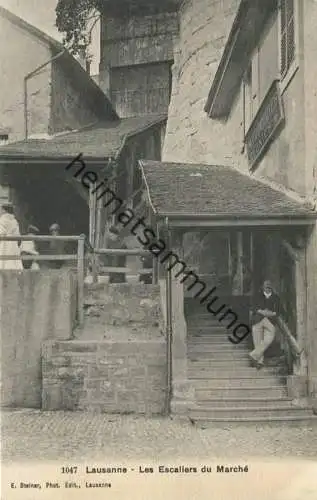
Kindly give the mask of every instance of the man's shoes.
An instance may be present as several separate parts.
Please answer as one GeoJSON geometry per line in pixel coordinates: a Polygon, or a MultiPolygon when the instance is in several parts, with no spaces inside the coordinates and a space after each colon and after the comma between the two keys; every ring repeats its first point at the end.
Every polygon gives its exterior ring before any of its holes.
{"type": "Polygon", "coordinates": [[[251,366],[256,367],[258,370],[262,368],[264,365],[263,363],[258,361],[254,358],[253,357],[251,354],[248,354],[249,360],[250,360],[251,366]]]}
{"type": "Polygon", "coordinates": [[[257,371],[258,369],[259,371],[262,367],[263,369],[264,363],[262,362],[257,361],[256,364],[257,371]]]}
{"type": "Polygon", "coordinates": [[[257,362],[256,361],[251,354],[248,354],[248,356],[251,366],[255,367],[257,362]]]}

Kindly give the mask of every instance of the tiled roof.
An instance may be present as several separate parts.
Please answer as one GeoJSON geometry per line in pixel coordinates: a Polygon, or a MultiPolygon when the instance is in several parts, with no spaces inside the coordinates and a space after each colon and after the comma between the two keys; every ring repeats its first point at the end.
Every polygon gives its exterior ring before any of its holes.
{"type": "Polygon", "coordinates": [[[167,115],[153,115],[151,116],[132,117],[105,123],[100,123],[90,127],[77,131],[53,137],[50,139],[31,139],[24,141],[9,144],[0,148],[0,159],[24,158],[28,159],[63,158],[72,158],[81,153],[87,158],[102,158],[117,157],[120,153],[125,141],[128,137],[141,132],[154,125],[164,121],[167,115]]]}
{"type": "Polygon", "coordinates": [[[247,218],[309,216],[313,217],[315,213],[312,209],[281,192],[255,179],[241,173],[233,168],[225,166],[185,164],[179,163],[166,163],[142,160],[140,162],[147,184],[152,205],[158,214],[188,218],[192,215],[200,215],[212,218],[247,218]]]}

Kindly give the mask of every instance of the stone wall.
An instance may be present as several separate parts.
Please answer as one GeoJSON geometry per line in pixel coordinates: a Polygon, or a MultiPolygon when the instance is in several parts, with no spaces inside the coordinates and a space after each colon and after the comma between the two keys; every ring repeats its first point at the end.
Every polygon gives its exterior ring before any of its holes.
{"type": "Polygon", "coordinates": [[[85,297],[86,315],[84,328],[74,332],[75,340],[67,342],[53,341],[44,343],[42,348],[43,408],[47,410],[61,409],[72,410],[96,410],[106,412],[155,414],[164,412],[167,382],[167,368],[165,327],[162,312],[160,290],[159,286],[136,284],[99,284],[87,286],[85,297]]]}
{"type": "Polygon", "coordinates": [[[50,339],[70,339],[72,332],[76,297],[74,276],[71,272],[59,271],[46,271],[42,270],[41,273],[30,271],[19,272],[11,271],[1,271],[0,276],[0,319],[1,341],[1,405],[6,406],[11,406],[41,408],[41,345],[43,340],[50,339]]]}
{"type": "Polygon", "coordinates": [[[101,63],[101,68],[112,67],[119,67],[146,64],[146,63],[173,60],[173,37],[177,34],[178,28],[177,14],[174,12],[151,14],[146,15],[142,12],[133,14],[128,16],[121,13],[121,15],[106,17],[102,24],[101,63]]]}
{"type": "Polygon", "coordinates": [[[144,341],[132,341],[82,342],[78,341],[66,342],[47,342],[43,345],[42,356],[43,378],[42,407],[46,410],[93,410],[112,413],[160,414],[164,412],[166,392],[166,344],[164,338],[144,341]]]}
{"type": "Polygon", "coordinates": [[[132,10],[128,12],[116,9],[116,13],[105,11],[101,25],[101,51],[99,84],[103,90],[110,98],[118,114],[123,117],[167,112],[170,94],[170,68],[173,58],[174,37],[178,35],[178,17],[176,12],[164,12],[164,5],[161,12],[148,10],[144,5],[140,10],[132,10]]]}
{"type": "Polygon", "coordinates": [[[146,330],[150,328],[156,330],[156,336],[160,337],[164,329],[163,325],[160,298],[160,290],[158,285],[127,284],[104,284],[88,285],[85,300],[87,315],[91,317],[97,317],[98,321],[101,325],[122,326],[127,326],[132,327],[137,325],[141,328],[146,330]]]}
{"type": "MultiPolygon", "coordinates": [[[[51,102],[50,129],[50,133],[56,133],[68,130],[77,129],[97,122],[99,114],[90,92],[78,81],[79,75],[75,79],[71,69],[67,67],[66,63],[59,59],[52,63],[52,79],[51,102]]],[[[88,75],[83,73],[82,78],[88,78],[88,75]]]]}
{"type": "MultiPolygon", "coordinates": [[[[24,124],[24,77],[51,57],[50,48],[29,32],[18,27],[6,18],[0,16],[0,59],[1,63],[0,84],[1,91],[0,96],[0,129],[8,129],[10,142],[24,139],[25,135],[24,124]]],[[[46,66],[37,76],[28,80],[28,116],[29,134],[47,133],[50,102],[50,67],[46,66]]]]}
{"type": "Polygon", "coordinates": [[[213,79],[225,45],[238,4],[238,0],[187,0],[183,5],[179,13],[180,27],[179,39],[174,51],[174,59],[171,100],[163,153],[163,160],[190,163],[231,164],[240,152],[242,145],[242,130],[239,134],[241,118],[240,107],[236,105],[232,113],[230,124],[230,130],[224,130],[223,124],[210,119],[205,112],[204,108],[213,79]]]}

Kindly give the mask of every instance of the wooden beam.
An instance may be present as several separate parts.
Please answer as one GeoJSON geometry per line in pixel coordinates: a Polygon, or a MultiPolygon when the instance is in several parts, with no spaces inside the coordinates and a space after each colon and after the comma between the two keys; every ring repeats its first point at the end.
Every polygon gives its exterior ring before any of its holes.
{"type": "Polygon", "coordinates": [[[169,219],[169,228],[175,228],[180,227],[191,228],[204,227],[208,228],[217,227],[242,227],[240,226],[249,227],[267,227],[271,226],[275,227],[282,226],[280,227],[289,226],[307,226],[315,224],[315,219],[311,218],[291,219],[282,218],[262,219],[228,219],[191,219],[169,219]]]}
{"type": "Polygon", "coordinates": [[[289,242],[283,239],[281,241],[282,245],[286,250],[291,258],[295,261],[299,261],[300,260],[300,256],[299,254],[292,246],[289,242]]]}

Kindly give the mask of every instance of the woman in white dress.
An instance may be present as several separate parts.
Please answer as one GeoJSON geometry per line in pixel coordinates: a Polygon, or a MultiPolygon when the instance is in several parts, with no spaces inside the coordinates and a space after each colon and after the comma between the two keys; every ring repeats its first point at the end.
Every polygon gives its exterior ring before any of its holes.
{"type": "MultiPolygon", "coordinates": [[[[20,258],[20,250],[18,241],[0,241],[0,270],[23,270],[22,262],[20,258]],[[15,260],[5,260],[1,259],[1,256],[18,256],[19,258],[15,260]]],[[[0,211],[0,236],[20,236],[20,232],[19,225],[13,213],[13,207],[11,203],[6,203],[1,206],[0,211]]]]}
{"type": "MultiPolygon", "coordinates": [[[[34,240],[25,240],[21,242],[20,251],[24,270],[25,269],[36,270],[40,269],[38,262],[37,263],[36,258],[39,254],[36,248],[36,244],[35,244],[34,240]],[[26,256],[34,258],[31,260],[27,260],[23,258],[26,256]]],[[[27,229],[27,236],[36,235],[39,233],[39,229],[33,225],[29,225],[27,229]]]]}

